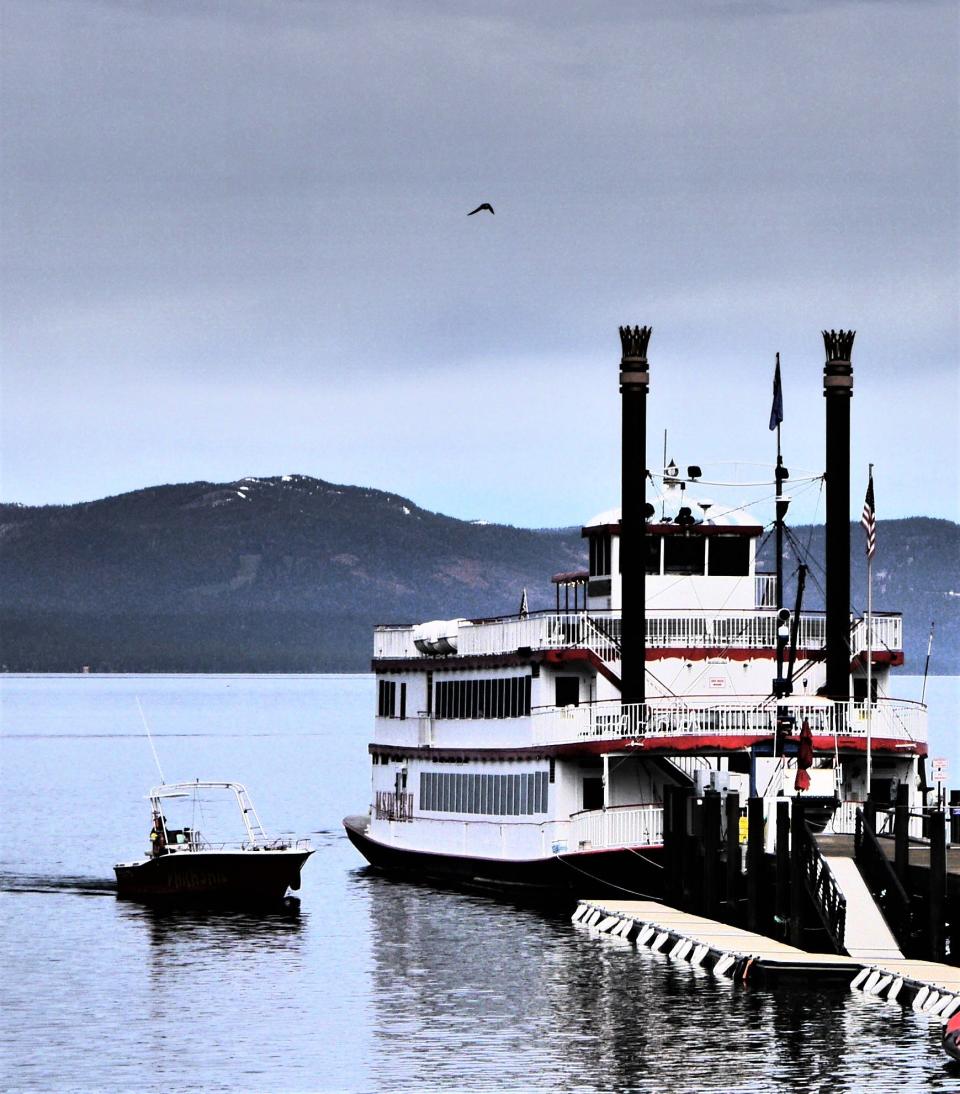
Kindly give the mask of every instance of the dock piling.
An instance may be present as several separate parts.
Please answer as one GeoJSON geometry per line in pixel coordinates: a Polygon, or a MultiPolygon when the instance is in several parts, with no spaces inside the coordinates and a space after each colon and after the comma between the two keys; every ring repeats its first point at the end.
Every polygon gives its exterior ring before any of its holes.
{"type": "Polygon", "coordinates": [[[712,919],[716,918],[718,902],[720,854],[721,850],[721,795],[716,791],[707,790],[703,798],[702,817],[703,835],[702,839],[703,849],[703,894],[700,903],[704,915],[712,919]]]}
{"type": "Polygon", "coordinates": [[[909,815],[908,794],[909,788],[905,783],[897,788],[897,800],[895,808],[895,850],[894,865],[896,874],[901,884],[906,887],[909,861],[909,815]]]}
{"type": "Polygon", "coordinates": [[[929,816],[930,849],[929,890],[929,947],[931,960],[939,962],[945,959],[945,932],[944,928],[946,883],[946,836],[944,811],[938,809],[931,812],[929,816]]]}
{"type": "Polygon", "coordinates": [[[749,931],[758,932],[763,929],[762,900],[763,887],[762,880],[765,853],[764,842],[764,802],[762,798],[754,796],[748,799],[747,887],[747,923],[749,931]]]}
{"type": "Polygon", "coordinates": [[[728,918],[734,920],[738,918],[742,870],[742,861],[739,836],[740,828],[740,805],[739,794],[731,792],[726,795],[726,899],[728,918]]]}
{"type": "Polygon", "coordinates": [[[793,801],[790,834],[790,927],[789,931],[790,943],[800,948],[802,939],[803,923],[804,897],[803,867],[801,853],[804,844],[805,812],[805,801],[797,796],[793,801]]]}
{"type": "Polygon", "coordinates": [[[790,805],[786,799],[777,799],[776,804],[776,917],[780,922],[785,924],[789,922],[791,912],[790,889],[790,805]]]}

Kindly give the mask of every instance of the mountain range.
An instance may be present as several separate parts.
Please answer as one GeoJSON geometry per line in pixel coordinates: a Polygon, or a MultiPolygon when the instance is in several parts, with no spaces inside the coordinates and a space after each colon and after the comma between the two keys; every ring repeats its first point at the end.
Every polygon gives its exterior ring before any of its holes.
{"type": "MultiPolygon", "coordinates": [[[[586,549],[579,528],[534,530],[452,518],[420,508],[408,499],[378,490],[334,484],[301,474],[217,484],[205,482],[152,487],[96,501],[63,506],[0,505],[0,664],[7,671],[296,672],[368,671],[374,624],[514,613],[526,588],[530,610],[554,607],[551,574],[585,567],[586,549]]],[[[920,517],[880,522],[874,570],[874,608],[904,612],[908,671],[922,672],[930,621],[938,627],[931,672],[957,673],[960,647],[960,524],[920,517]]],[[[785,563],[790,573],[799,554],[807,555],[812,570],[805,607],[821,607],[823,527],[793,528],[785,563]]],[[[862,538],[852,534],[854,604],[865,600],[862,538]]],[[[769,539],[761,552],[768,568],[773,568],[769,539]]]]}

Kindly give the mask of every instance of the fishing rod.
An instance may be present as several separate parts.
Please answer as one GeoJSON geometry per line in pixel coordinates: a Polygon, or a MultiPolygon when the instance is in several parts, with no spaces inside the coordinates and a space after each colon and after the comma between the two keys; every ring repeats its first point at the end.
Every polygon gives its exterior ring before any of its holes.
{"type": "Polygon", "coordinates": [[[139,696],[135,696],[140,715],[146,734],[160,777],[161,784],[165,784],[165,779],[162,770],[149,725],[139,696]]]}
{"type": "Polygon", "coordinates": [[[931,621],[930,630],[928,641],[928,646],[925,664],[920,703],[924,703],[926,687],[935,627],[935,621],[931,621]]]}

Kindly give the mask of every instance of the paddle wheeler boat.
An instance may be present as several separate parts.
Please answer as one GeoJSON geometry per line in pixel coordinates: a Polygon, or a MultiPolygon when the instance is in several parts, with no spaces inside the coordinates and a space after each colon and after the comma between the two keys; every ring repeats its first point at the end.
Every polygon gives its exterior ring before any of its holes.
{"type": "Polygon", "coordinates": [[[312,851],[308,840],[267,836],[245,788],[240,783],[198,781],[166,784],[149,791],[152,819],[150,849],[144,859],[115,865],[118,896],[142,900],[196,899],[245,905],[278,903],[290,889],[299,890],[301,870],[312,851]],[[196,827],[196,818],[217,805],[229,804],[231,797],[240,811],[245,838],[235,842],[213,842],[196,827]],[[177,828],[168,823],[165,811],[173,805],[186,821],[177,828]]]}
{"type": "Polygon", "coordinates": [[[840,832],[853,830],[858,802],[895,797],[906,786],[910,805],[922,804],[927,713],[922,705],[890,697],[890,668],[903,663],[901,615],[875,612],[867,618],[850,610],[849,402],[852,393],[851,332],[826,332],[827,471],[805,479],[811,489],[826,488],[826,611],[805,611],[798,595],[785,607],[782,544],[786,470],[780,459],[756,492],[776,497],[776,520],[768,524],[736,502],[722,505],[702,495],[721,486],[697,466],[644,472],[649,328],[622,328],[623,507],[601,513],[583,526],[589,567],[554,575],[555,609],[518,614],[375,628],[373,666],[377,684],[369,812],[344,819],[347,836],[374,867],[410,877],[511,890],[650,895],[662,894],[664,802],[668,786],[688,786],[767,801],[804,794],[807,817],[840,832]],[[777,536],[777,571],[763,572],[759,560],[763,536],[777,536]]]}

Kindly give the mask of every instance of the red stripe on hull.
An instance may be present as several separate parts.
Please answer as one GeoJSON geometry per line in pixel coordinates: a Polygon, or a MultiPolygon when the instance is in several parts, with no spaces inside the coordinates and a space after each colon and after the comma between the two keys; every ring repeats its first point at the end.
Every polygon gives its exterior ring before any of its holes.
{"type": "MultiPolygon", "coordinates": [[[[639,752],[659,755],[673,753],[697,753],[712,754],[745,751],[755,745],[772,742],[772,734],[750,736],[740,735],[692,735],[680,737],[640,739],[630,738],[576,742],[520,748],[447,748],[403,746],[370,743],[367,752],[397,759],[418,756],[439,761],[527,759],[584,755],[602,755],[606,753],[639,752]]],[[[872,750],[907,756],[927,756],[927,744],[874,737],[871,743],[872,750]]],[[[837,739],[837,748],[849,752],[866,752],[866,738],[840,735],[837,739]]],[[[832,755],[834,751],[834,736],[813,736],[814,754],[832,755]]],[[[799,737],[792,737],[787,740],[795,744],[799,737]]]]}

